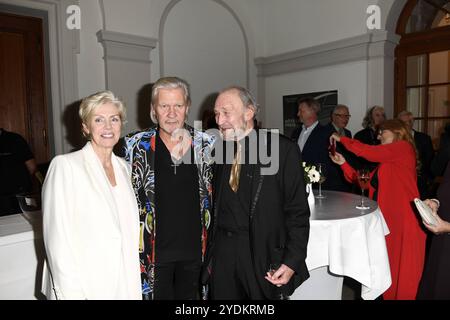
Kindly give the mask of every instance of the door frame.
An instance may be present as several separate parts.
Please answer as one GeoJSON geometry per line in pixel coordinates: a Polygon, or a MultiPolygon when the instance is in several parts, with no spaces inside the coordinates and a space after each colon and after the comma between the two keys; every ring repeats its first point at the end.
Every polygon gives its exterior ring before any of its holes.
{"type": "Polygon", "coordinates": [[[78,29],[70,30],[66,27],[67,7],[71,5],[79,5],[79,0],[0,0],[0,8],[3,12],[21,15],[26,15],[41,18],[46,17],[47,23],[46,27],[47,32],[44,31],[44,37],[48,44],[46,47],[48,59],[46,62],[46,71],[49,71],[46,76],[47,88],[47,99],[49,134],[50,157],[59,154],[70,152],[72,147],[66,139],[67,131],[62,121],[64,112],[67,107],[79,99],[77,67],[77,59],[76,55],[80,53],[80,33],[78,29]]]}

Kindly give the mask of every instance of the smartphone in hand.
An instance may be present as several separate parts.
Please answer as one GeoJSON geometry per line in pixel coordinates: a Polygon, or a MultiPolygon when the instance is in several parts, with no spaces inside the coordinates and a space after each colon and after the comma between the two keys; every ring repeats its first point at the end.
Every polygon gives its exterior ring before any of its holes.
{"type": "Polygon", "coordinates": [[[328,148],[328,149],[332,156],[335,156],[336,152],[336,146],[335,142],[331,142],[328,148]]]}

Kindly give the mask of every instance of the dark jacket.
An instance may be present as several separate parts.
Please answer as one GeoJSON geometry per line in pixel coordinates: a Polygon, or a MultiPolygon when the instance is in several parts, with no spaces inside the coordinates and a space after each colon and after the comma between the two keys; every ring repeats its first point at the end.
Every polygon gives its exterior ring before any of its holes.
{"type": "Polygon", "coordinates": [[[446,168],[447,164],[450,159],[450,124],[447,124],[444,133],[441,134],[440,139],[440,143],[439,148],[432,162],[431,167],[431,171],[434,176],[442,176],[446,168]]]}
{"type": "MultiPolygon", "coordinates": [[[[370,145],[378,145],[381,143],[380,142],[377,137],[378,137],[378,133],[374,130],[369,127],[358,131],[353,138],[365,144],[370,145]]],[[[355,164],[355,169],[360,168],[368,168],[372,170],[376,168],[378,164],[374,162],[371,162],[362,157],[356,157],[357,161],[355,164]]]]}
{"type": "MultiPolygon", "coordinates": [[[[253,260],[256,277],[267,299],[274,299],[277,288],[265,279],[267,267],[270,263],[284,263],[296,272],[284,289],[285,293],[290,295],[309,275],[305,261],[307,245],[309,236],[309,220],[310,212],[306,196],[303,172],[301,164],[301,157],[298,146],[284,136],[276,135],[271,138],[263,138],[267,147],[273,146],[273,139],[279,138],[279,152],[277,152],[279,167],[277,172],[272,175],[261,175],[261,168],[270,166],[259,164],[251,164],[253,173],[252,180],[251,203],[249,213],[249,233],[252,256],[248,258],[253,260]]],[[[205,261],[205,269],[202,275],[202,281],[207,281],[209,272],[214,272],[210,267],[214,256],[215,234],[217,230],[217,220],[221,205],[222,188],[229,180],[221,178],[224,165],[217,164],[215,168],[213,190],[213,206],[214,210],[212,231],[205,261]]],[[[266,130],[259,130],[260,134],[266,130]]]]}
{"type": "Polygon", "coordinates": [[[420,194],[423,199],[431,197],[429,190],[433,180],[433,176],[431,172],[431,164],[434,154],[432,142],[430,136],[424,133],[420,132],[414,130],[414,140],[416,148],[418,152],[420,163],[420,169],[418,175],[418,187],[420,194]]]}
{"type": "MultiPolygon", "coordinates": [[[[352,184],[348,182],[345,178],[340,166],[330,161],[327,175],[327,179],[324,185],[324,189],[339,191],[348,192],[352,192],[352,184]]],[[[347,150],[343,146],[341,143],[336,143],[336,151],[344,156],[345,159],[354,167],[356,156],[347,150]]],[[[331,122],[324,127],[328,132],[328,137],[332,135],[336,130],[331,122]]],[[[351,132],[344,128],[345,137],[352,138],[351,132]]]]}
{"type": "MultiPolygon", "coordinates": [[[[328,177],[329,170],[333,170],[334,163],[330,159],[328,150],[329,144],[329,138],[332,133],[329,128],[318,123],[308,138],[301,152],[302,160],[308,165],[314,165],[318,163],[321,163],[325,165],[325,170],[324,174],[328,179],[322,184],[322,188],[326,189],[335,190],[333,185],[334,183],[334,179],[330,180],[328,177]]],[[[303,126],[299,126],[293,133],[291,139],[298,145],[298,140],[303,126]]],[[[312,187],[317,188],[319,184],[314,184],[312,187]]]]}
{"type": "MultiPolygon", "coordinates": [[[[328,153],[329,139],[329,130],[325,127],[319,123],[318,123],[308,138],[301,152],[302,160],[308,164],[322,163],[326,163],[330,162],[328,153]]],[[[298,139],[302,130],[302,126],[300,126],[292,133],[291,140],[298,145],[298,139]]]]}

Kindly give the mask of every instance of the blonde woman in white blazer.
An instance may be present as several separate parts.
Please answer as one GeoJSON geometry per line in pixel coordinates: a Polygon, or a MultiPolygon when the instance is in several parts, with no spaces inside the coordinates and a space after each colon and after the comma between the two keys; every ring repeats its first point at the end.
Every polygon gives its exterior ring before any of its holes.
{"type": "Polygon", "coordinates": [[[113,148],[120,138],[122,124],[125,120],[125,110],[123,104],[112,92],[104,91],[85,98],[80,105],[79,114],[82,121],[83,133],[89,140],[81,151],[55,157],[51,163],[43,188],[43,231],[47,260],[44,267],[43,292],[49,299],[141,299],[139,256],[139,222],[137,205],[129,177],[130,173],[126,163],[114,155],[113,148]]]}

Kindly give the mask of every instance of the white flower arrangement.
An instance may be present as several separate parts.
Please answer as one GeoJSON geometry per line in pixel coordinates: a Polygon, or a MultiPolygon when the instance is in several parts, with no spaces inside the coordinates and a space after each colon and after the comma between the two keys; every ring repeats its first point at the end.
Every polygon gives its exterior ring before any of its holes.
{"type": "Polygon", "coordinates": [[[315,166],[313,165],[307,165],[306,162],[302,162],[302,165],[304,172],[305,183],[308,184],[314,183],[318,183],[320,179],[320,173],[317,171],[315,166]]]}

